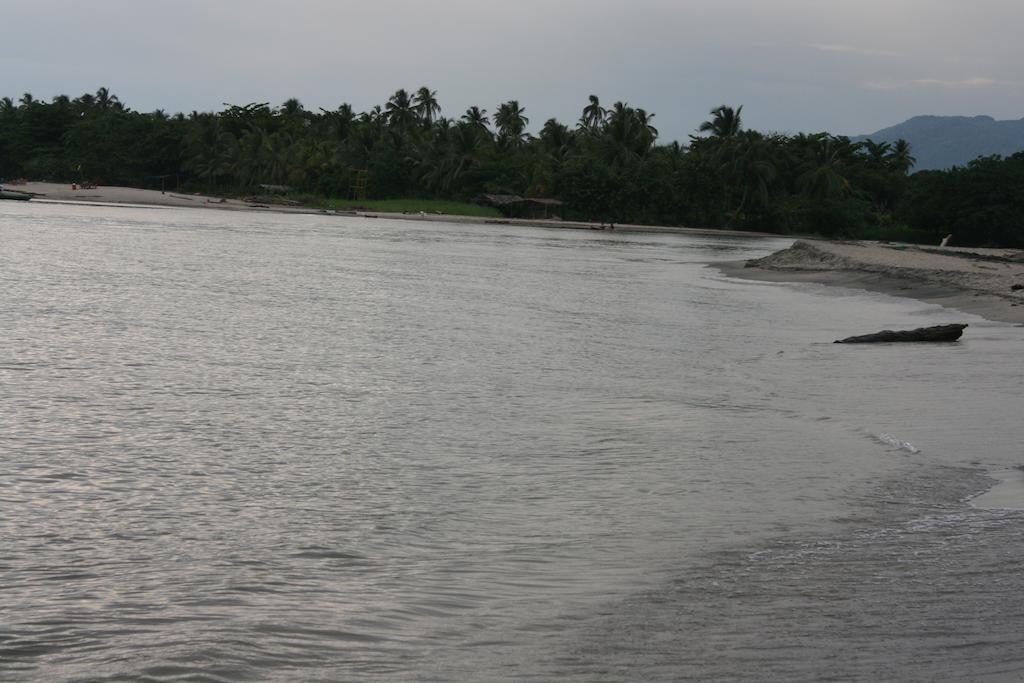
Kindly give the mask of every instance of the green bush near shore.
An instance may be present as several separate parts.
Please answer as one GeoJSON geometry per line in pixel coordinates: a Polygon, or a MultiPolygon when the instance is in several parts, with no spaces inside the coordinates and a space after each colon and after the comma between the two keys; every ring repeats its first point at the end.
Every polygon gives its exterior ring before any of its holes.
{"type": "Polygon", "coordinates": [[[854,239],[908,243],[913,244],[931,244],[938,245],[939,241],[935,237],[932,232],[923,230],[915,229],[902,225],[884,225],[861,228],[851,235],[854,239]]]}

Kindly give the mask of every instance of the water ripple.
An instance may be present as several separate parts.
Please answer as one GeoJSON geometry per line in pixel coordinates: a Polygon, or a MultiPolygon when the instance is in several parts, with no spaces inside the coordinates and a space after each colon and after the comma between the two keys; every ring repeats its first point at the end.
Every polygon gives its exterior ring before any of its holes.
{"type": "Polygon", "coordinates": [[[1018,518],[968,508],[961,499],[991,483],[976,473],[1020,465],[1019,330],[994,326],[954,360],[944,348],[880,349],[869,366],[827,344],[848,329],[884,329],[907,317],[945,322],[936,308],[877,295],[730,281],[704,268],[706,260],[760,256],[788,242],[652,236],[346,218],[50,205],[0,207],[3,292],[0,303],[0,679],[72,681],[409,680],[650,680],[833,677],[849,672],[913,679],[975,670],[988,675],[1022,671],[1018,518]],[[926,446],[893,457],[897,442],[926,446]]]}

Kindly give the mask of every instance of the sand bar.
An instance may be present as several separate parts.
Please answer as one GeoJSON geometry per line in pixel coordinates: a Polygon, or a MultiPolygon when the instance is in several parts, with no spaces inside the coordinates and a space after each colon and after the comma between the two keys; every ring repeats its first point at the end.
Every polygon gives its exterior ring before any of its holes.
{"type": "Polygon", "coordinates": [[[946,248],[875,242],[847,242],[798,240],[789,248],[750,262],[730,262],[715,265],[728,275],[750,279],[786,282],[810,282],[858,288],[918,299],[975,314],[993,320],[1024,324],[1024,249],[946,248]]]}

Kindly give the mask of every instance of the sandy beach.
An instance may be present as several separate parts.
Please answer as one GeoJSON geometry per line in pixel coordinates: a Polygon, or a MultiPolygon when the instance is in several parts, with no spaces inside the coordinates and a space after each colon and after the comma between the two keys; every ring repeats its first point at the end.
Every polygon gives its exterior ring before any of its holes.
{"type": "Polygon", "coordinates": [[[722,271],[735,277],[782,282],[810,282],[865,289],[918,299],[999,321],[1024,324],[1024,251],[1016,249],[947,248],[872,242],[834,242],[799,240],[790,248],[753,261],[716,264],[722,271]]]}
{"type": "MultiPolygon", "coordinates": [[[[70,184],[39,182],[29,182],[22,184],[5,186],[5,189],[31,194],[34,201],[49,202],[76,202],[121,205],[228,210],[350,216],[407,220],[452,222],[466,224],[500,225],[505,224],[568,229],[597,230],[601,225],[590,222],[553,219],[487,218],[433,213],[393,213],[377,211],[330,210],[313,207],[264,203],[216,196],[112,186],[102,186],[86,189],[73,189],[70,184]]],[[[615,224],[615,232],[669,233],[699,235],[749,237],[778,237],[774,234],[715,229],[629,224],[615,224]]]]}
{"type": "Polygon", "coordinates": [[[226,210],[276,211],[308,213],[321,213],[316,209],[262,204],[255,202],[206,195],[112,186],[101,186],[90,188],[75,187],[70,184],[42,182],[29,182],[16,185],[6,184],[4,189],[31,194],[34,201],[83,202],[89,203],[191,208],[206,208],[226,210]]]}

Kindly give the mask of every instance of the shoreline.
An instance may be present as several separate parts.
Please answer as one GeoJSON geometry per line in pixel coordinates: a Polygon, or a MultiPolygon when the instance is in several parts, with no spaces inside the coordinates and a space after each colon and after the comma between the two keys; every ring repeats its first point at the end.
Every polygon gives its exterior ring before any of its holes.
{"type": "Polygon", "coordinates": [[[772,282],[804,282],[865,290],[913,299],[980,316],[992,321],[1024,325],[1024,288],[1013,290],[1013,285],[1024,285],[1024,251],[1011,249],[935,248],[924,246],[867,242],[836,242],[797,240],[793,246],[760,259],[710,264],[724,274],[741,279],[772,282]]]}
{"type": "Polygon", "coordinates": [[[397,213],[375,211],[322,209],[310,207],[262,204],[207,195],[111,186],[72,190],[69,184],[57,183],[29,182],[12,190],[33,195],[32,202],[55,204],[71,203],[89,205],[146,208],[187,208],[350,217],[376,218],[417,221],[433,221],[464,224],[491,225],[507,225],[582,230],[618,233],[665,233],[701,236],[718,236],[752,238],[779,238],[777,234],[720,229],[628,224],[616,224],[615,230],[603,230],[592,222],[550,219],[493,218],[447,214],[397,213]]]}
{"type": "MultiPolygon", "coordinates": [[[[752,261],[721,262],[709,264],[726,275],[740,279],[773,282],[805,282],[866,290],[914,299],[981,316],[990,320],[1024,325],[1024,288],[1012,290],[1013,285],[1024,285],[1024,250],[944,248],[888,243],[796,240],[792,247],[752,261]]],[[[603,230],[591,222],[550,219],[491,218],[443,214],[397,213],[324,209],[263,204],[205,195],[111,186],[74,190],[68,184],[29,182],[14,189],[31,194],[34,202],[49,204],[70,204],[127,208],[185,208],[365,218],[455,223],[481,226],[504,225],[621,233],[680,234],[684,235],[747,238],[783,238],[778,234],[720,229],[621,224],[613,231],[603,230]]]]}

